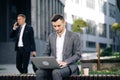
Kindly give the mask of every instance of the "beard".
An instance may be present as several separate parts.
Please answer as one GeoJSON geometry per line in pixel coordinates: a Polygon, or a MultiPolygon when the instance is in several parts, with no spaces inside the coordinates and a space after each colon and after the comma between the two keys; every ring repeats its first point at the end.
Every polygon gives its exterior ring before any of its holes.
{"type": "Polygon", "coordinates": [[[55,31],[59,34],[60,34],[62,33],[62,29],[61,31],[59,30],[55,31]]]}

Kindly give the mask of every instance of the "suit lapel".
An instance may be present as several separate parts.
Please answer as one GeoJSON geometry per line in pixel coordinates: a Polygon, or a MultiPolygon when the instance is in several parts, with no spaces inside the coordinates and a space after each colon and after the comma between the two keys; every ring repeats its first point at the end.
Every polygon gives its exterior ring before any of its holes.
{"type": "Polygon", "coordinates": [[[24,32],[25,32],[27,28],[27,24],[26,23],[23,33],[24,36],[24,32]]]}
{"type": "Polygon", "coordinates": [[[21,30],[20,29],[20,25],[17,29],[17,38],[19,38],[21,30]]]}
{"type": "Polygon", "coordinates": [[[66,50],[69,38],[69,35],[67,29],[66,32],[64,40],[63,51],[62,50],[63,56],[65,54],[65,50],[66,50]]]}
{"type": "Polygon", "coordinates": [[[56,43],[57,35],[55,34],[52,39],[53,46],[54,54],[53,54],[56,58],[56,43]]]}

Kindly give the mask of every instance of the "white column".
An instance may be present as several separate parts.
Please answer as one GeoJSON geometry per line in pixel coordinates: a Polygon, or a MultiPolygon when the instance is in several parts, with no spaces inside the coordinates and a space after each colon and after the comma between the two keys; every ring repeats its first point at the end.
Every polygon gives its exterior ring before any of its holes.
{"type": "Polygon", "coordinates": [[[37,19],[38,23],[37,22],[38,26],[37,25],[38,29],[37,27],[38,31],[38,38],[40,39],[41,38],[40,33],[40,29],[41,25],[40,27],[41,22],[40,17],[41,19],[40,12],[40,0],[37,0],[37,17],[38,15],[37,19]]]}
{"type": "Polygon", "coordinates": [[[37,33],[36,28],[37,28],[36,21],[36,0],[31,0],[31,25],[33,26],[34,32],[34,36],[37,37],[37,33]]]}

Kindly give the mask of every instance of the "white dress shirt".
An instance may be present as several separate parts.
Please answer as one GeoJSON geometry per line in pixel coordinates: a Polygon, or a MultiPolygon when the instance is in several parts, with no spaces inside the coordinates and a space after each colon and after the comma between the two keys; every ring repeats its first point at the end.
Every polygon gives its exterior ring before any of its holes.
{"type": "Polygon", "coordinates": [[[26,23],[20,27],[22,27],[20,34],[18,43],[18,47],[23,47],[24,46],[23,43],[22,39],[24,30],[26,25],[26,23]]]}
{"type": "Polygon", "coordinates": [[[62,61],[63,60],[63,56],[62,51],[63,51],[64,41],[66,30],[65,28],[65,30],[61,36],[60,36],[57,34],[56,47],[56,60],[58,61],[62,61]]]}

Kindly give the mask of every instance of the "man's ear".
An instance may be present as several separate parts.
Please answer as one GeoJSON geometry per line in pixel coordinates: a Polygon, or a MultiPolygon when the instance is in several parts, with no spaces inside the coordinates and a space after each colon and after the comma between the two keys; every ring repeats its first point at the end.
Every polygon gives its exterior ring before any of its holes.
{"type": "Polygon", "coordinates": [[[24,17],[24,22],[26,22],[26,19],[24,17]]]}
{"type": "Polygon", "coordinates": [[[64,26],[66,26],[66,21],[64,21],[64,26]]]}

